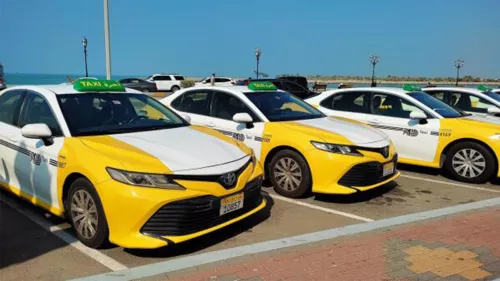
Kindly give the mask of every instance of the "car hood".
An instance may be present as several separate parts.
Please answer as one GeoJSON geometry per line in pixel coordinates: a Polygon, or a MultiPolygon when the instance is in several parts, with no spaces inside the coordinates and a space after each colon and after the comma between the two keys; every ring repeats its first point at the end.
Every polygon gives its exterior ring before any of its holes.
{"type": "Polygon", "coordinates": [[[105,137],[89,137],[81,138],[83,143],[89,147],[104,155],[121,162],[127,170],[138,171],[136,167],[141,167],[142,171],[154,166],[159,160],[171,173],[188,174],[216,174],[231,171],[240,168],[240,162],[249,161],[251,152],[247,147],[211,130],[194,126],[180,128],[113,135],[105,137]]]}
{"type": "Polygon", "coordinates": [[[326,117],[322,118],[284,122],[283,125],[291,129],[300,131],[306,134],[318,137],[328,142],[342,142],[338,144],[344,144],[341,140],[346,140],[351,143],[358,146],[373,147],[381,147],[389,145],[390,141],[387,136],[383,133],[366,125],[339,119],[334,117],[326,117]]]}

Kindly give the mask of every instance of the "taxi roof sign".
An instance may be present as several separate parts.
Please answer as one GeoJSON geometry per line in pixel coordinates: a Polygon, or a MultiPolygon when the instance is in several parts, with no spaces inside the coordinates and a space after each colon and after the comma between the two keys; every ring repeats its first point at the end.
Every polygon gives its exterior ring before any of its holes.
{"type": "Polygon", "coordinates": [[[403,84],[403,89],[406,91],[421,91],[422,89],[422,88],[416,85],[409,84],[405,84],[404,86],[403,84]]]}
{"type": "Polygon", "coordinates": [[[248,88],[251,90],[256,91],[268,91],[277,90],[277,88],[272,82],[268,81],[253,81],[248,84],[248,88]]]}
{"type": "Polygon", "coordinates": [[[76,91],[83,92],[125,92],[125,87],[120,83],[114,80],[105,80],[85,79],[80,79],[74,82],[73,87],[76,91]]]}
{"type": "Polygon", "coordinates": [[[492,90],[492,88],[490,88],[484,85],[479,85],[478,88],[478,90],[485,92],[488,92],[492,90]]]}

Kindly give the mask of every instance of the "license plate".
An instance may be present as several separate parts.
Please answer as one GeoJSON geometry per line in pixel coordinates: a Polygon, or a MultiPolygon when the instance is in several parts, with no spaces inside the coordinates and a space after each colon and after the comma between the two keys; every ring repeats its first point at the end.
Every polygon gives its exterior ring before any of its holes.
{"type": "Polygon", "coordinates": [[[386,176],[394,173],[394,162],[390,162],[392,163],[388,163],[383,166],[383,177],[385,177],[386,176]]]}
{"type": "Polygon", "coordinates": [[[221,217],[223,215],[237,210],[243,208],[244,197],[244,193],[239,193],[225,198],[221,200],[220,213],[221,217]]]}

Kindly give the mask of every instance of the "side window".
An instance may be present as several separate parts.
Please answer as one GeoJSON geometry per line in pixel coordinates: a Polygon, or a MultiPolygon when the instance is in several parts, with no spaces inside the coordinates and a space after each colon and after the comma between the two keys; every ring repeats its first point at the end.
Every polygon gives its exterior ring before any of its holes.
{"type": "Polygon", "coordinates": [[[24,91],[20,91],[12,90],[14,91],[9,91],[0,96],[0,122],[16,126],[17,117],[18,117],[21,105],[24,95],[24,91]]]}
{"type": "Polygon", "coordinates": [[[214,117],[228,120],[232,120],[234,115],[237,113],[248,113],[252,118],[254,122],[258,122],[259,118],[253,113],[253,111],[238,98],[230,94],[219,92],[215,92],[213,112],[212,115],[214,117]]]}
{"type": "Polygon", "coordinates": [[[445,94],[444,92],[434,91],[428,91],[430,92],[426,92],[430,95],[442,101],[445,101],[445,94]]]}
{"type": "Polygon", "coordinates": [[[396,96],[390,95],[388,94],[374,93],[372,100],[372,113],[378,115],[386,116],[391,117],[404,118],[409,119],[411,111],[418,111],[422,112],[427,115],[428,118],[432,117],[415,105],[407,101],[396,96]]]}
{"type": "Polygon", "coordinates": [[[482,98],[465,93],[460,93],[454,92],[451,96],[452,101],[455,100],[454,106],[464,111],[474,112],[479,113],[487,113],[488,107],[495,105],[486,100],[482,98]]]}
{"type": "Polygon", "coordinates": [[[205,91],[201,90],[199,91],[193,91],[187,92],[175,99],[171,104],[172,107],[177,110],[190,113],[202,115],[206,115],[206,116],[210,115],[210,108],[212,96],[212,91],[205,91]]]}
{"type": "Polygon", "coordinates": [[[184,80],[184,77],[182,76],[174,76],[175,80],[180,81],[184,80]]]}
{"type": "Polygon", "coordinates": [[[290,91],[291,92],[303,92],[304,90],[301,86],[292,82],[282,82],[285,84],[286,90],[290,91]]]}
{"type": "Polygon", "coordinates": [[[27,103],[23,110],[23,114],[19,122],[19,126],[22,127],[29,124],[42,123],[47,125],[50,129],[54,137],[55,136],[63,136],[62,132],[56,118],[53,113],[50,106],[45,99],[41,96],[33,94],[29,94],[29,99],[28,97],[27,103]]]}
{"type": "Polygon", "coordinates": [[[152,79],[155,81],[167,81],[172,80],[170,76],[156,76],[152,79]]]}
{"type": "Polygon", "coordinates": [[[367,105],[368,105],[367,101],[368,93],[362,92],[345,92],[347,93],[336,94],[327,99],[323,101],[324,103],[324,107],[334,110],[341,111],[346,111],[360,113],[369,113],[367,105]]]}

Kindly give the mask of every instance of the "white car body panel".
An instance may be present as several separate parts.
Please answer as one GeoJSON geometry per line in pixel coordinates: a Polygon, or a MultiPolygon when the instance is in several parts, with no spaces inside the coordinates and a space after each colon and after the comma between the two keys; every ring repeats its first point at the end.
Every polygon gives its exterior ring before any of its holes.
{"type": "Polygon", "coordinates": [[[314,106],[327,115],[347,118],[365,123],[386,133],[394,143],[400,157],[410,159],[428,162],[432,162],[435,157],[438,144],[438,138],[441,116],[425,105],[409,96],[406,91],[396,88],[353,88],[332,90],[324,92],[305,101],[314,106]],[[434,118],[428,119],[428,124],[421,124],[416,120],[364,113],[353,112],[328,109],[320,105],[322,101],[335,94],[353,92],[359,92],[359,91],[389,94],[400,98],[419,107],[434,118]]]}

